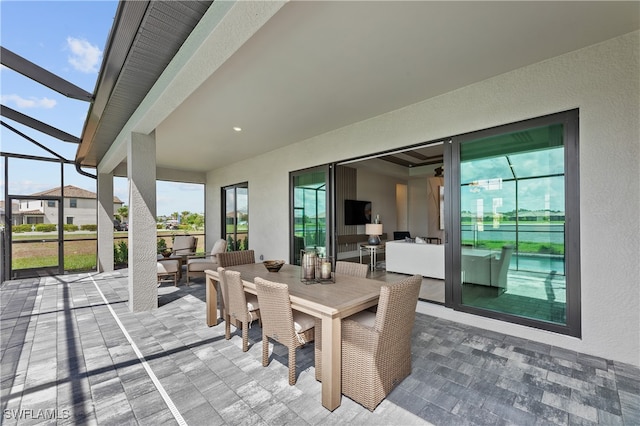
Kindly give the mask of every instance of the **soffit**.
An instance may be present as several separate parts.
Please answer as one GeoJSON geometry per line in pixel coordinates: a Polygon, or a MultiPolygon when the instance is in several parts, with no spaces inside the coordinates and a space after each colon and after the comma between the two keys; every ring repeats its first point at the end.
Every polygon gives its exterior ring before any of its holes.
{"type": "MultiPolygon", "coordinates": [[[[204,172],[425,100],[503,73],[609,39],[638,29],[638,2],[303,2],[293,1],[286,4],[196,90],[156,127],[156,152],[158,167],[204,172]],[[243,132],[234,132],[232,126],[242,126],[243,132]]],[[[112,128],[116,128],[129,114],[129,93],[124,88],[116,99],[121,101],[112,128]]],[[[98,163],[106,149],[91,149],[86,158],[98,163]]],[[[135,75],[147,73],[145,62],[131,69],[135,75]]],[[[98,146],[106,148],[111,141],[97,136],[98,146]]],[[[215,52],[201,49],[195,55],[214,56],[215,52]]]]}
{"type": "Polygon", "coordinates": [[[75,158],[83,165],[95,167],[103,157],[121,130],[200,20],[212,2],[188,0],[184,1],[138,1],[120,1],[107,47],[95,94],[95,100],[89,111],[82,137],[82,143],[75,158]]]}

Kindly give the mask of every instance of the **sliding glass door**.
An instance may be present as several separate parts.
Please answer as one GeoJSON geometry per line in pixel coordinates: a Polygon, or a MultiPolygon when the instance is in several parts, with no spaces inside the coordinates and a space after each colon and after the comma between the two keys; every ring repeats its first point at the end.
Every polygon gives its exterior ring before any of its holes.
{"type": "Polygon", "coordinates": [[[324,256],[331,254],[330,243],[330,218],[332,214],[329,189],[330,171],[330,165],[326,165],[290,173],[290,204],[291,208],[290,217],[290,263],[300,265],[300,250],[313,250],[324,256]]]}
{"type": "Polygon", "coordinates": [[[249,228],[248,191],[248,183],[244,183],[233,185],[222,188],[222,192],[223,230],[222,238],[227,239],[227,251],[240,251],[249,249],[249,242],[248,238],[249,228]]]}
{"type": "Polygon", "coordinates": [[[570,306],[570,299],[580,299],[577,260],[577,211],[577,137],[573,114],[564,113],[458,138],[454,148],[459,159],[457,219],[456,246],[453,250],[461,269],[453,284],[455,301],[461,309],[501,318],[517,316],[516,322],[544,324],[544,328],[575,334],[579,301],[570,306]]]}

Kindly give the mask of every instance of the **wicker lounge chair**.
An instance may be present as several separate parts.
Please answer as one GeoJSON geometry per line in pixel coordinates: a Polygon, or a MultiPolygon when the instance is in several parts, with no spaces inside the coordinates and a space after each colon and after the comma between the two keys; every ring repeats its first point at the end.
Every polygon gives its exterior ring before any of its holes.
{"type": "Polygon", "coordinates": [[[246,264],[255,263],[255,255],[254,250],[244,250],[240,251],[236,251],[220,253],[218,257],[219,266],[224,267],[246,264]]]}
{"type": "Polygon", "coordinates": [[[291,305],[288,287],[286,284],[272,282],[256,277],[255,282],[259,303],[261,307],[262,331],[263,341],[262,362],[265,367],[269,365],[269,337],[289,348],[289,384],[293,386],[296,382],[296,349],[314,340],[314,327],[315,321],[312,316],[291,309],[291,305]]]}
{"type": "Polygon", "coordinates": [[[219,239],[214,245],[210,253],[204,256],[190,257],[187,260],[186,268],[187,286],[192,278],[195,276],[205,276],[205,270],[216,270],[219,265],[218,256],[221,253],[225,252],[227,247],[227,242],[223,239],[219,239]]]}
{"type": "Polygon", "coordinates": [[[344,395],[373,411],[392,389],[411,373],[411,335],[415,317],[415,312],[422,276],[414,275],[399,282],[382,286],[377,314],[366,310],[342,320],[342,391],[344,395]]]}
{"type": "Polygon", "coordinates": [[[248,351],[248,329],[254,320],[260,319],[260,314],[257,296],[245,293],[240,272],[226,270],[219,266],[217,270],[220,277],[220,281],[223,291],[225,310],[224,314],[225,318],[225,339],[230,340],[230,325],[233,323],[235,327],[242,329],[243,352],[248,351]]]}

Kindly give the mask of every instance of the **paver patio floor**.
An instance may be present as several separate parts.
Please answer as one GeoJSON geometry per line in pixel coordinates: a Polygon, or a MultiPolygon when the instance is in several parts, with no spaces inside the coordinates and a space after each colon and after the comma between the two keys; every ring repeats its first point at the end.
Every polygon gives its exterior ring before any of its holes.
{"type": "Polygon", "coordinates": [[[444,320],[417,313],[413,341],[413,372],[372,412],[343,396],[341,406],[329,413],[320,403],[321,384],[314,379],[313,343],[297,351],[298,382],[294,387],[287,384],[287,349],[280,345],[273,346],[270,366],[261,367],[261,331],[257,323],[249,330],[250,351],[242,353],[240,332],[234,332],[230,341],[224,340],[224,322],[209,328],[205,322],[205,280],[196,280],[189,287],[164,284],[159,288],[159,308],[150,312],[133,313],[128,310],[127,269],[110,273],[69,275],[8,281],[0,287],[1,319],[2,424],[132,424],[149,425],[186,423],[192,425],[370,424],[393,425],[422,424],[449,425],[640,424],[640,370],[632,366],[444,320]]]}

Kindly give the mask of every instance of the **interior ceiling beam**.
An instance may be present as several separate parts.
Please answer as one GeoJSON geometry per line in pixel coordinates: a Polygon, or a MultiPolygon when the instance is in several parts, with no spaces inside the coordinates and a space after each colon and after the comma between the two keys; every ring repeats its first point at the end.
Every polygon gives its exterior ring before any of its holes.
{"type": "Polygon", "coordinates": [[[80,144],[80,138],[58,129],[45,123],[44,123],[4,105],[0,105],[0,115],[50,136],[65,142],[80,144]]]}
{"type": "Polygon", "coordinates": [[[381,156],[380,159],[383,160],[399,165],[406,167],[410,167],[414,164],[406,160],[393,156],[381,156]]]}
{"type": "MultiPolygon", "coordinates": [[[[377,157],[382,160],[406,167],[417,167],[422,166],[442,163],[444,157],[440,156],[424,156],[418,153],[417,154],[426,161],[413,162],[393,155],[388,155],[377,157]]],[[[402,154],[409,154],[409,151],[405,152],[402,154]]],[[[413,157],[420,158],[415,155],[410,155],[413,157]]],[[[415,153],[413,150],[412,153],[415,153]]]]}
{"type": "Polygon", "coordinates": [[[81,88],[63,79],[41,67],[25,59],[0,45],[0,60],[3,65],[67,97],[79,100],[90,102],[93,100],[93,95],[81,88]]]}
{"type": "Polygon", "coordinates": [[[401,154],[405,154],[411,157],[415,158],[419,160],[425,160],[429,159],[429,157],[418,152],[414,150],[408,150],[410,151],[405,151],[401,154]]]}

